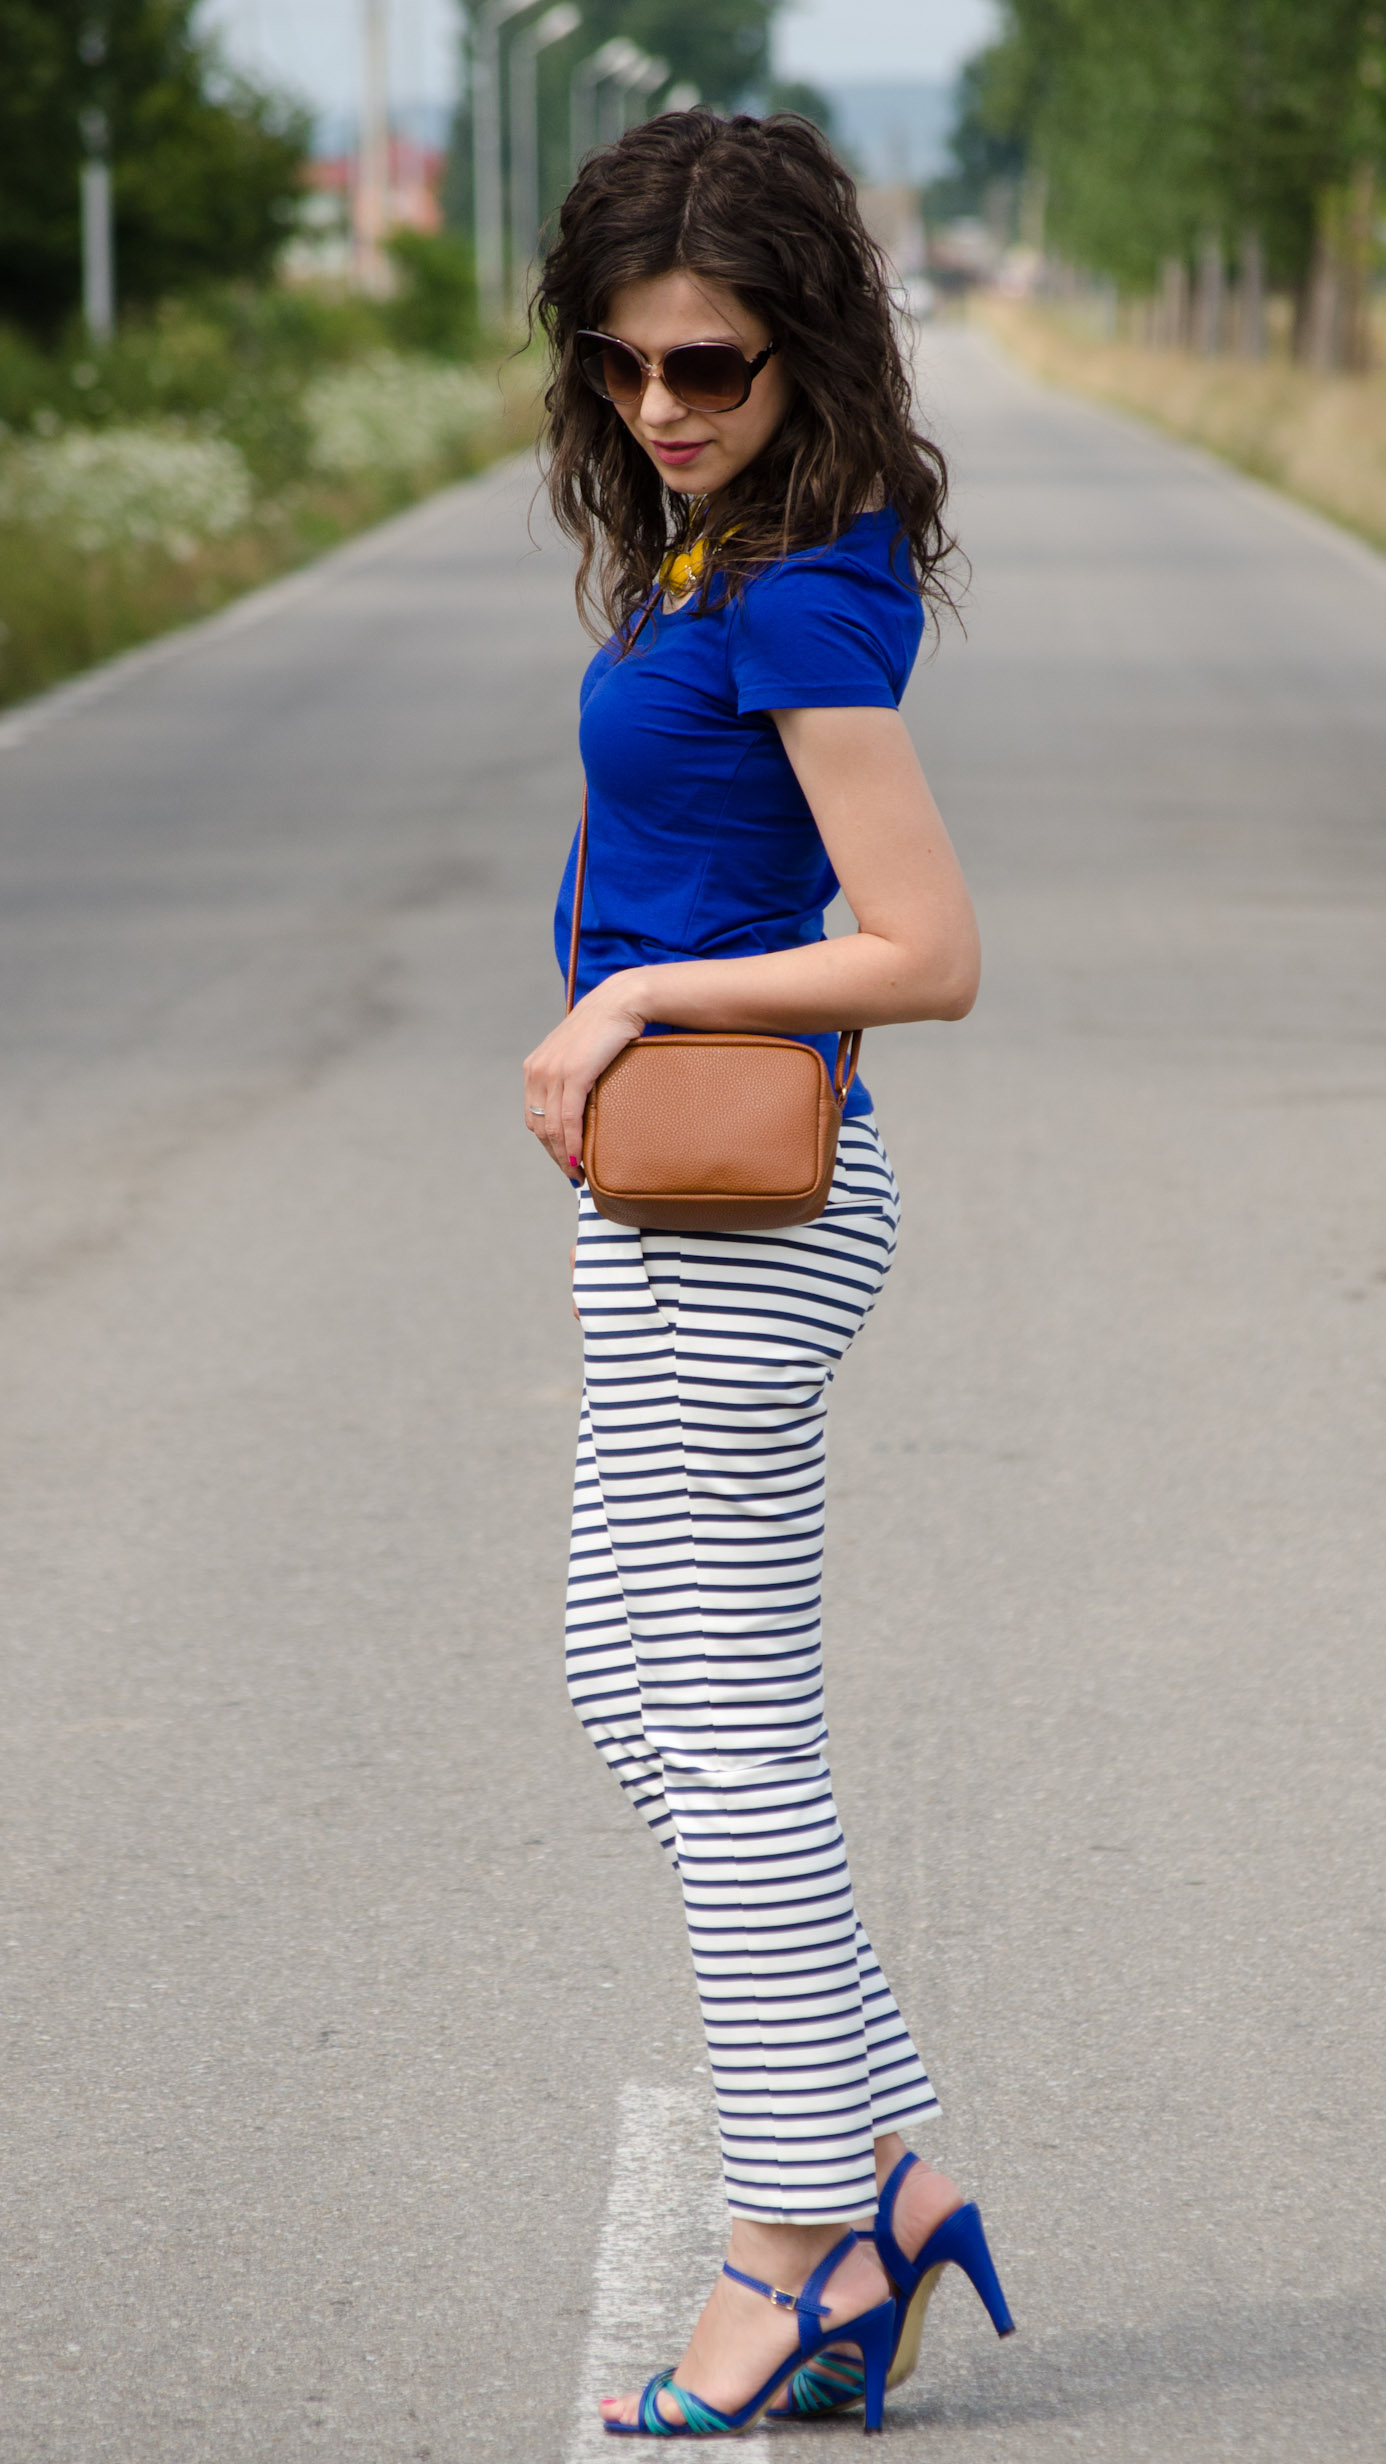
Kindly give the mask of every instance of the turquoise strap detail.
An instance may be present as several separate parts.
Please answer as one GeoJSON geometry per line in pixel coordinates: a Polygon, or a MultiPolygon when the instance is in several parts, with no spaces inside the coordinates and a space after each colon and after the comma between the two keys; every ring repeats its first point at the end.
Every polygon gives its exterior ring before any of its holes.
{"type": "Polygon", "coordinates": [[[674,2371],[670,2369],[657,2374],[647,2384],[640,2399],[639,2426],[648,2434],[662,2436],[726,2434],[731,2426],[727,2416],[705,2404],[688,2390],[673,2385],[674,2371]],[[658,2408],[658,2396],[665,2388],[670,2390],[683,2415],[682,2424],[667,2420],[658,2408]]]}
{"type": "Polygon", "coordinates": [[[806,2364],[795,2373],[787,2390],[788,2402],[785,2409],[789,2415],[810,2418],[838,2411],[862,2402],[865,2390],[865,2371],[860,2361],[845,2354],[833,2356],[830,2362],[806,2364]]]}

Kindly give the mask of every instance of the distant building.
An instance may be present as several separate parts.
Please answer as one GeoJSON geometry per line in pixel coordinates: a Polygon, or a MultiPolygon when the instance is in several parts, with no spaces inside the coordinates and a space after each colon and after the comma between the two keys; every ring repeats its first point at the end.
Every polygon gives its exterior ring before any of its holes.
{"type": "MultiPolygon", "coordinates": [[[[366,207],[359,150],[351,148],[313,158],[306,171],[306,192],[293,238],[284,252],[283,269],[289,280],[352,280],[358,277],[372,235],[366,228],[366,207]]],[[[405,133],[391,133],[383,218],[384,232],[407,229],[431,233],[443,228],[440,194],[447,155],[441,146],[425,144],[405,133]]]]}

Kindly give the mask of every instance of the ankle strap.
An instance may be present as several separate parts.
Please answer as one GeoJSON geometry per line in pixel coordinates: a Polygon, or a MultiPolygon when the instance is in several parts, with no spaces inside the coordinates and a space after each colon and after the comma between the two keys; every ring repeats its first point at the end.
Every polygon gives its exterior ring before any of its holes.
{"type": "Polygon", "coordinates": [[[907,2152],[899,2161],[882,2187],[879,2197],[875,2238],[877,2249],[889,2279],[897,2290],[910,2284],[912,2279],[912,2264],[903,2252],[894,2234],[893,2221],[897,2194],[905,2176],[921,2161],[911,2152],[907,2152]]]}
{"type": "Polygon", "coordinates": [[[728,2263],[724,2261],[723,2274],[768,2298],[775,2306],[814,2317],[823,2317],[831,2315],[827,2307],[808,2300],[802,2295],[795,2295],[752,2277],[728,2263]]]}
{"type": "Polygon", "coordinates": [[[808,2354],[817,2349],[819,2341],[805,2322],[831,2317],[831,2307],[819,2299],[831,2274],[856,2244],[871,2237],[850,2228],[812,2272],[799,2295],[789,2293],[750,2276],[725,2261],[723,2273],[767,2298],[777,2307],[799,2313],[800,2350],[808,2354]]]}

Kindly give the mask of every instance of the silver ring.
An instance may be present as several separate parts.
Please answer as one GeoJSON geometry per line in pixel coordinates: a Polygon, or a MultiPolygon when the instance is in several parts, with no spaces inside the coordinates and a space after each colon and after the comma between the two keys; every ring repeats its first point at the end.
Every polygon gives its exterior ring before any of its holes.
{"type": "Polygon", "coordinates": [[[530,1106],[528,1109],[530,1113],[536,1117],[544,1118],[546,1115],[543,1108],[530,1106]]]}

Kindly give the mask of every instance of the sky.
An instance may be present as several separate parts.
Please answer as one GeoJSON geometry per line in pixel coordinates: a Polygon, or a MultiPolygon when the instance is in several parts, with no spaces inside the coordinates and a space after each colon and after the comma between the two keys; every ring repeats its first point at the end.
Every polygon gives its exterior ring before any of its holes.
{"type": "MultiPolygon", "coordinates": [[[[847,80],[933,80],[949,78],[961,62],[987,40],[995,24],[994,0],[787,0],[777,27],[777,64],[781,74],[829,83],[847,80]]],[[[233,61],[298,90],[321,111],[352,111],[358,99],[362,0],[204,0],[201,21],[220,30],[233,61]]],[[[448,102],[455,92],[459,16],[456,0],[389,0],[391,91],[399,102],[448,102]]]]}
{"type": "Polygon", "coordinates": [[[779,72],[823,83],[864,80],[945,80],[994,34],[997,12],[991,0],[787,0],[776,29],[779,72]]]}

